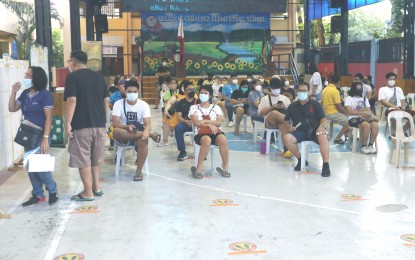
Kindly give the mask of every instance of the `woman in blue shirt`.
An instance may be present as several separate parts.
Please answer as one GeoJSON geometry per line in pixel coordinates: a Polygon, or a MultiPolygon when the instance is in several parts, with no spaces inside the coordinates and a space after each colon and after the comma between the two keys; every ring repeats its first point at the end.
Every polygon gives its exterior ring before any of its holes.
{"type": "MultiPolygon", "coordinates": [[[[21,82],[16,82],[12,87],[12,93],[9,102],[9,112],[16,112],[21,109],[25,120],[27,120],[43,129],[43,136],[41,140],[39,140],[39,149],[41,153],[47,153],[49,148],[49,136],[51,131],[53,103],[53,98],[49,91],[46,88],[48,81],[45,71],[40,67],[35,67],[33,66],[28,69],[25,75],[24,82],[24,90],[16,101],[16,95],[21,87],[21,82]]],[[[57,186],[52,176],[52,172],[29,172],[29,176],[33,189],[31,198],[21,206],[27,206],[43,202],[45,202],[45,198],[44,194],[43,185],[45,185],[49,193],[49,204],[52,205],[58,201],[57,192],[57,186]]]]}

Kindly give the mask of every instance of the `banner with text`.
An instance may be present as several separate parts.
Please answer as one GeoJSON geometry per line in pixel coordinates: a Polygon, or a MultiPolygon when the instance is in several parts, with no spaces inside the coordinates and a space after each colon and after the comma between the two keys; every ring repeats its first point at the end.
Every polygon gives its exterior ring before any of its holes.
{"type": "Polygon", "coordinates": [[[169,59],[170,66],[174,68],[173,56],[180,48],[180,44],[177,40],[179,21],[182,16],[184,31],[184,62],[186,67],[187,75],[199,75],[203,71],[218,74],[258,74],[263,73],[266,64],[269,59],[270,51],[269,39],[270,31],[270,14],[242,14],[220,13],[142,13],[142,37],[144,41],[144,75],[154,75],[161,63],[161,59],[165,57],[169,59]]]}

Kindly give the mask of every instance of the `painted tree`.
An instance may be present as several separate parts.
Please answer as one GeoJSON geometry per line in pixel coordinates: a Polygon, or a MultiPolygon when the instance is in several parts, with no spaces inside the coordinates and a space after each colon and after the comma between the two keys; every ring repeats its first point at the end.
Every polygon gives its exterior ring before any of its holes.
{"type": "MultiPolygon", "coordinates": [[[[18,48],[18,59],[29,59],[30,53],[30,49],[34,42],[33,35],[36,28],[35,10],[34,5],[30,3],[10,0],[0,0],[0,3],[4,5],[8,9],[16,15],[18,19],[17,34],[13,36],[18,48]]],[[[61,23],[61,18],[55,8],[51,7],[51,18],[57,20],[61,23]]]]}

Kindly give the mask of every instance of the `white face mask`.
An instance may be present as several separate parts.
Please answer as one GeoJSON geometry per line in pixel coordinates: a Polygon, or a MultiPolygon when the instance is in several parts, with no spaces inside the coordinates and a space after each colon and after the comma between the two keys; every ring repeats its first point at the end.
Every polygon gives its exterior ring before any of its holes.
{"type": "Polygon", "coordinates": [[[135,102],[138,98],[138,93],[127,93],[127,100],[131,102],[135,102]]]}
{"type": "Polygon", "coordinates": [[[238,80],[237,79],[233,79],[232,82],[235,86],[238,82],[238,80]]]}
{"type": "Polygon", "coordinates": [[[262,77],[260,80],[259,78],[260,82],[264,83],[263,82],[265,81],[262,77]]]}
{"type": "Polygon", "coordinates": [[[284,85],[287,86],[289,86],[289,81],[285,81],[284,85]]]}
{"type": "Polygon", "coordinates": [[[167,65],[167,62],[162,62],[162,65],[165,66],[167,65]]]}
{"type": "Polygon", "coordinates": [[[32,87],[32,79],[24,79],[23,83],[24,87],[24,89],[28,89],[32,87]]]}
{"type": "Polygon", "coordinates": [[[324,86],[328,86],[329,82],[328,84],[328,81],[325,81],[324,84],[324,86]]]}
{"type": "Polygon", "coordinates": [[[207,102],[209,99],[209,95],[207,94],[200,94],[199,97],[201,102],[204,103],[202,102],[207,102]]]}
{"type": "Polygon", "coordinates": [[[257,85],[256,87],[255,85],[255,90],[259,92],[262,90],[262,86],[261,85],[257,85]]]}
{"type": "Polygon", "coordinates": [[[280,94],[281,90],[282,89],[272,89],[271,91],[272,95],[277,96],[280,94]]]}
{"type": "Polygon", "coordinates": [[[247,81],[250,82],[253,80],[250,78],[248,78],[247,81]]]}
{"type": "Polygon", "coordinates": [[[394,80],[389,80],[388,83],[389,86],[391,87],[395,86],[396,81],[394,80]]]}

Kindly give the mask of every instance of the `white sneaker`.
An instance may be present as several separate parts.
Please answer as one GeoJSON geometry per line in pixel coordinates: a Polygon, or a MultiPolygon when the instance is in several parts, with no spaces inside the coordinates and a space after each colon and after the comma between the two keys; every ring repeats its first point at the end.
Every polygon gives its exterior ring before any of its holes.
{"type": "Polygon", "coordinates": [[[229,127],[233,127],[234,125],[233,121],[229,121],[228,126],[229,127]]]}
{"type": "Polygon", "coordinates": [[[361,153],[368,154],[372,153],[371,152],[369,147],[366,146],[361,148],[361,153]]]}
{"type": "Polygon", "coordinates": [[[377,153],[376,149],[372,146],[374,145],[369,145],[371,146],[368,146],[370,153],[373,154],[377,153]]]}
{"type": "Polygon", "coordinates": [[[168,146],[170,143],[168,142],[164,142],[166,143],[161,143],[157,144],[157,148],[158,147],[168,146]]]}

